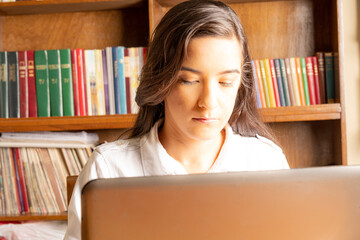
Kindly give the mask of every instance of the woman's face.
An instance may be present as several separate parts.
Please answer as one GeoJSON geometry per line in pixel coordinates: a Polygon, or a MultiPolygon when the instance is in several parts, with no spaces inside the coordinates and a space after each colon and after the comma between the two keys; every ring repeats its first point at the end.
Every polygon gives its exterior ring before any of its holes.
{"type": "Polygon", "coordinates": [[[170,93],[165,99],[165,114],[164,131],[172,131],[171,135],[190,140],[210,140],[220,135],[222,130],[227,123],[233,110],[238,89],[240,85],[241,67],[241,54],[239,42],[234,38],[208,37],[200,37],[189,41],[187,56],[184,60],[180,71],[178,75],[178,81],[170,93]]]}

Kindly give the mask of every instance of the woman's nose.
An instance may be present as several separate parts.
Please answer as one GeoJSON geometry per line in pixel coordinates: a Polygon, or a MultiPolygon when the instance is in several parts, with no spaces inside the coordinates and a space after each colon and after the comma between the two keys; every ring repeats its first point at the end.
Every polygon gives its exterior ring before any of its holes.
{"type": "Polygon", "coordinates": [[[214,109],[217,105],[217,86],[214,82],[210,81],[205,81],[202,86],[201,91],[198,102],[198,104],[200,108],[204,108],[209,110],[214,109]]]}

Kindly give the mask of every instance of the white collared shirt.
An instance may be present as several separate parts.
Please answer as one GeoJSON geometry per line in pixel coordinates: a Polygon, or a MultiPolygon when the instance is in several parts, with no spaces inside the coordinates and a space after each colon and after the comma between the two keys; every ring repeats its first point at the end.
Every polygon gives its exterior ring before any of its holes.
{"type": "MultiPolygon", "coordinates": [[[[160,122],[157,122],[149,133],[140,138],[125,140],[119,140],[114,142],[103,144],[96,148],[89,160],[80,174],[74,188],[68,211],[68,225],[66,234],[64,239],[81,239],[81,191],[84,185],[91,180],[99,178],[134,177],[143,176],[188,174],[183,165],[171,157],[166,151],[160,142],[158,136],[158,129],[160,122]]],[[[263,137],[243,137],[237,134],[234,134],[230,126],[225,127],[226,137],[219,155],[208,173],[225,172],[288,169],[289,167],[287,161],[281,149],[271,141],[263,137]]]]}

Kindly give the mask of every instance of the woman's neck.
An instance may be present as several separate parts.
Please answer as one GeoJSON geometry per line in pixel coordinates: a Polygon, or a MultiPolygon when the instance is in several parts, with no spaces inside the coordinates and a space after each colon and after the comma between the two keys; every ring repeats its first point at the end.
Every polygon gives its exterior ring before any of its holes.
{"type": "Polygon", "coordinates": [[[180,138],[174,134],[169,134],[165,131],[163,129],[159,129],[159,139],[161,143],[166,150],[168,154],[180,163],[181,163],[186,170],[189,174],[196,173],[206,173],[212,166],[216,160],[220,152],[222,147],[225,140],[225,129],[222,130],[216,138],[209,140],[197,140],[180,138]]]}

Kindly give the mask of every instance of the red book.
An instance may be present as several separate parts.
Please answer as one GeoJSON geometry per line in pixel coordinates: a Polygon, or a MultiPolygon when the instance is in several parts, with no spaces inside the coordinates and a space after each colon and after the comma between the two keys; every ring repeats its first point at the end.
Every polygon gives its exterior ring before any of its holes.
{"type": "Polygon", "coordinates": [[[309,91],[310,105],[315,105],[316,103],[315,82],[314,75],[314,71],[312,61],[312,57],[306,57],[305,60],[306,64],[306,68],[308,84],[309,91]]]}
{"type": "Polygon", "coordinates": [[[273,84],[274,92],[275,97],[276,107],[281,107],[279,93],[277,81],[275,68],[274,59],[269,59],[270,65],[271,76],[273,84]]]}
{"type": "Polygon", "coordinates": [[[326,95],[327,97],[326,87],[326,83],[325,66],[324,53],[322,52],[316,52],[316,56],[318,65],[318,70],[319,84],[320,94],[321,104],[323,104],[327,102],[326,95]]]}
{"type": "Polygon", "coordinates": [[[83,49],[76,49],[77,73],[77,77],[78,85],[77,83],[78,89],[79,109],[79,115],[82,116],[86,116],[87,114],[87,100],[86,95],[85,68],[85,64],[84,53],[83,49]]]}
{"type": "Polygon", "coordinates": [[[14,148],[16,159],[17,168],[18,168],[20,184],[23,201],[25,213],[29,213],[30,212],[29,205],[28,197],[26,188],[25,177],[24,169],[22,161],[20,157],[20,153],[19,148],[14,148]]]}
{"type": "Polygon", "coordinates": [[[36,85],[35,71],[34,54],[33,50],[28,51],[30,50],[26,51],[27,61],[27,67],[28,87],[28,95],[29,103],[28,101],[29,107],[29,117],[37,117],[38,113],[37,112],[37,104],[36,85]]]}
{"type": "Polygon", "coordinates": [[[129,50],[128,48],[124,48],[124,56],[125,74],[125,79],[126,91],[126,95],[127,113],[131,113],[131,95],[130,86],[131,84],[130,79],[131,75],[130,56],[129,50]]]}
{"type": "Polygon", "coordinates": [[[318,64],[316,56],[312,56],[314,57],[311,57],[314,73],[314,80],[315,90],[316,100],[316,104],[321,104],[320,87],[319,79],[318,64]]]}
{"type": "Polygon", "coordinates": [[[75,116],[80,116],[79,93],[78,95],[79,90],[78,85],[78,79],[77,68],[78,70],[77,64],[77,60],[76,62],[77,57],[77,53],[75,49],[72,49],[71,52],[71,58],[72,70],[73,86],[74,104],[75,116]]]}
{"type": "Polygon", "coordinates": [[[27,61],[27,55],[25,51],[18,51],[19,80],[20,101],[20,116],[21,118],[25,118],[29,117],[29,108],[28,87],[28,82],[27,61]]]}

